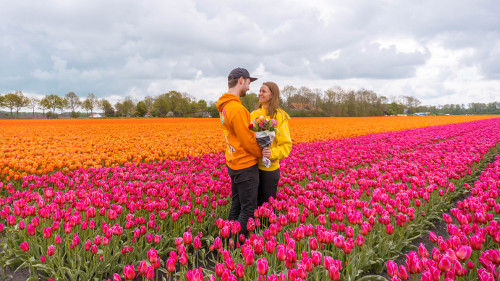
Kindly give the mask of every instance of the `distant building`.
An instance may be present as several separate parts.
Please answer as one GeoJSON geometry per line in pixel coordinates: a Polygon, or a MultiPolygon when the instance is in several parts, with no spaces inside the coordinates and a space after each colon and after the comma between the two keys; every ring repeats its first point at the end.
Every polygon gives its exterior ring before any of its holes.
{"type": "Polygon", "coordinates": [[[430,116],[430,112],[416,112],[418,113],[414,113],[414,116],[430,116]]]}
{"type": "Polygon", "coordinates": [[[96,113],[92,114],[88,117],[93,118],[100,118],[104,117],[100,114],[96,113]]]}

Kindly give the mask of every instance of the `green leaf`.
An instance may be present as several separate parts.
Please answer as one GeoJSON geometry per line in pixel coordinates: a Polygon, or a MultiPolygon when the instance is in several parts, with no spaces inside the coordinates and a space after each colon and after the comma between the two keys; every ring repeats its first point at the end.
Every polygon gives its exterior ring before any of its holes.
{"type": "Polygon", "coordinates": [[[356,280],[360,281],[388,281],[385,277],[378,275],[367,275],[369,276],[365,276],[359,279],[356,280]]]}

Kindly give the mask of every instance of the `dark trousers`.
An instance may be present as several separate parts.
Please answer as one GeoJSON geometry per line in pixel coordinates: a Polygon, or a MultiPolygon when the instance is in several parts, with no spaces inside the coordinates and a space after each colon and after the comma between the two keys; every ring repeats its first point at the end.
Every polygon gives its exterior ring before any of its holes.
{"type": "Polygon", "coordinates": [[[249,218],[253,218],[255,209],[257,208],[257,201],[259,181],[259,170],[257,164],[253,166],[239,170],[233,170],[227,167],[229,176],[231,180],[232,196],[231,206],[228,220],[237,220],[241,226],[240,234],[248,235],[247,224],[249,218]]]}
{"type": "Polygon", "coordinates": [[[267,203],[270,197],[276,198],[278,184],[280,177],[280,169],[273,171],[267,171],[259,170],[259,177],[258,200],[258,206],[262,206],[266,201],[267,203]]]}

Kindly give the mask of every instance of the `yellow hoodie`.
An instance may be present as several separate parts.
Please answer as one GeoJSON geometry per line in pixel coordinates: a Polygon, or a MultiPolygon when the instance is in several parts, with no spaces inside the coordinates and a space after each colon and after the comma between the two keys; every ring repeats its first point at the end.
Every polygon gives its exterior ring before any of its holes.
{"type": "Polygon", "coordinates": [[[250,117],[248,110],[243,106],[239,98],[235,95],[227,93],[220,97],[216,105],[218,110],[223,129],[223,132],[227,142],[228,147],[225,153],[226,162],[229,167],[234,170],[238,170],[250,167],[257,163],[257,159],[262,158],[262,150],[258,144],[255,137],[255,133],[249,129],[250,117]]]}
{"type": "MultiPolygon", "coordinates": [[[[271,153],[270,160],[272,161],[270,166],[271,167],[267,168],[263,165],[261,157],[260,159],[259,157],[258,164],[259,169],[266,171],[273,171],[279,168],[279,160],[287,157],[290,152],[292,147],[292,143],[289,131],[288,122],[290,117],[283,109],[278,109],[274,118],[278,123],[276,127],[280,132],[276,132],[276,136],[273,142],[270,147],[271,153]]],[[[251,113],[250,115],[251,121],[261,116],[267,116],[267,110],[263,108],[259,108],[251,113]]]]}

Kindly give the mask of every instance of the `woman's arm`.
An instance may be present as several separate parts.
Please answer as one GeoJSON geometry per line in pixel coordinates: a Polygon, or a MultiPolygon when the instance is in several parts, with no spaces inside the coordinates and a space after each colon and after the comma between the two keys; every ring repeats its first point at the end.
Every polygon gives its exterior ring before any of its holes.
{"type": "Polygon", "coordinates": [[[276,132],[276,145],[271,147],[271,155],[270,159],[274,161],[282,159],[288,157],[292,147],[292,143],[289,130],[288,122],[288,118],[282,115],[278,123],[277,128],[280,133],[276,132]]]}

